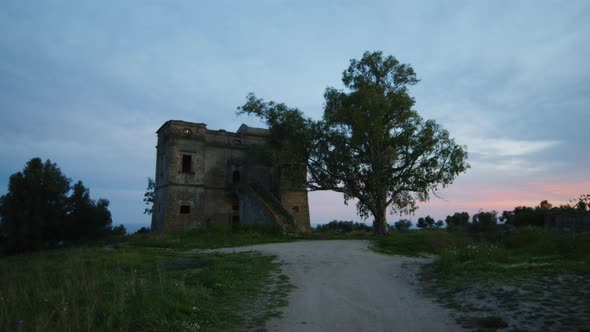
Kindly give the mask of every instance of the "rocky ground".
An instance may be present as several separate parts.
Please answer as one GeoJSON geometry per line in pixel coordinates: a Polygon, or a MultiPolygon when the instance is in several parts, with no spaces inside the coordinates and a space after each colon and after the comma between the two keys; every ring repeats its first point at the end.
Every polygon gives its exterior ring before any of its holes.
{"type": "Polygon", "coordinates": [[[482,280],[460,286],[450,287],[441,286],[441,282],[425,277],[423,281],[428,292],[436,297],[447,307],[452,309],[452,314],[466,329],[498,331],[590,331],[590,277],[586,275],[562,275],[544,276],[532,275],[527,277],[515,278],[503,278],[499,280],[482,280]]]}

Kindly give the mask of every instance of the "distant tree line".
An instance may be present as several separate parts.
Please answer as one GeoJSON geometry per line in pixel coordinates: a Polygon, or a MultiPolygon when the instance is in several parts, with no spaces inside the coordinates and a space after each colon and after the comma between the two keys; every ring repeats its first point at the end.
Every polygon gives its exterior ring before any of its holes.
{"type": "MultiPolygon", "coordinates": [[[[574,214],[587,211],[590,206],[590,194],[583,194],[577,198],[570,200],[570,204],[561,205],[558,207],[554,207],[546,200],[541,201],[537,207],[518,206],[511,210],[503,211],[499,217],[497,211],[480,211],[472,216],[465,212],[457,212],[452,215],[448,215],[443,222],[442,220],[435,221],[431,216],[421,217],[417,220],[416,227],[420,229],[433,229],[442,228],[446,225],[447,230],[452,231],[465,231],[471,233],[491,233],[500,231],[509,227],[543,227],[545,222],[545,216],[549,213],[553,213],[557,214],[564,213],[574,214]]],[[[412,222],[407,219],[401,219],[393,224],[396,231],[403,232],[410,230],[412,226],[412,222]]]]}
{"type": "Polygon", "coordinates": [[[372,226],[362,223],[355,222],[351,221],[343,221],[333,220],[327,224],[319,225],[316,227],[314,231],[319,232],[344,233],[349,233],[355,231],[360,231],[365,232],[372,231],[372,226]]]}
{"type": "Polygon", "coordinates": [[[32,158],[26,165],[23,170],[10,176],[8,193],[0,197],[0,250],[9,253],[59,246],[67,242],[75,242],[100,238],[110,234],[125,234],[126,230],[123,225],[113,228],[111,214],[108,208],[110,202],[103,198],[96,200],[91,199],[89,190],[80,180],[71,186],[72,181],[63,174],[58,166],[49,160],[43,161],[39,158],[32,158]]]}

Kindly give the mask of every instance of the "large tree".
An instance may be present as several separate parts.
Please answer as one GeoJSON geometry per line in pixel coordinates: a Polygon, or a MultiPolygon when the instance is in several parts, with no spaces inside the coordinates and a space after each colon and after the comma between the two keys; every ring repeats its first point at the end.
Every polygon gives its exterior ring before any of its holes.
{"type": "Polygon", "coordinates": [[[331,190],[343,193],[345,201],[356,198],[358,214],[364,218],[374,216],[374,232],[377,236],[387,232],[386,211],[402,213],[413,213],[417,207],[416,202],[428,200],[430,196],[451,183],[457,175],[463,172],[470,166],[466,163],[467,153],[465,147],[456,144],[447,131],[432,120],[424,121],[413,108],[415,101],[407,89],[419,81],[411,66],[401,63],[392,56],[385,56],[380,52],[366,52],[360,60],[352,60],[342,79],[345,89],[327,88],[324,94],[325,104],[323,119],[317,122],[305,117],[299,110],[272,102],[265,102],[251,94],[239,112],[257,115],[263,119],[270,128],[272,144],[284,155],[307,159],[308,180],[307,185],[310,190],[331,190]]]}
{"type": "Polygon", "coordinates": [[[106,235],[111,229],[111,215],[108,209],[109,202],[103,198],[97,201],[90,199],[89,190],[79,181],[72,188],[70,184],[71,180],[65,176],[57,165],[49,160],[44,162],[39,158],[33,158],[27,163],[22,172],[15,173],[10,177],[8,190],[7,194],[0,197],[0,238],[2,238],[1,249],[10,252],[17,252],[51,246],[63,241],[77,241],[83,239],[94,238],[106,235]]]}

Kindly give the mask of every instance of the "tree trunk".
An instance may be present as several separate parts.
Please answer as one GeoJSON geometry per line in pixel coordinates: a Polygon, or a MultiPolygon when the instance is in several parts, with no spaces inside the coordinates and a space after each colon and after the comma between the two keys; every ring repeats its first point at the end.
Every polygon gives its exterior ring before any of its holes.
{"type": "Polygon", "coordinates": [[[374,234],[375,236],[379,236],[386,235],[387,233],[386,209],[386,207],[384,203],[383,204],[379,204],[379,205],[376,209],[374,216],[374,224],[373,222],[374,234]]]}

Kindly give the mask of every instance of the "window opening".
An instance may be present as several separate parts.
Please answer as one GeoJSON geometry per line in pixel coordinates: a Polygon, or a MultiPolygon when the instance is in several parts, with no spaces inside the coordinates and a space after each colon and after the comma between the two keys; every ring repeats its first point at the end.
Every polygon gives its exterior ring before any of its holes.
{"type": "Polygon", "coordinates": [[[182,171],[183,173],[187,173],[191,172],[192,168],[192,160],[191,155],[185,154],[184,154],[182,158],[182,171]]]}
{"type": "Polygon", "coordinates": [[[188,205],[181,205],[180,208],[180,214],[190,214],[190,206],[188,205]]]}

